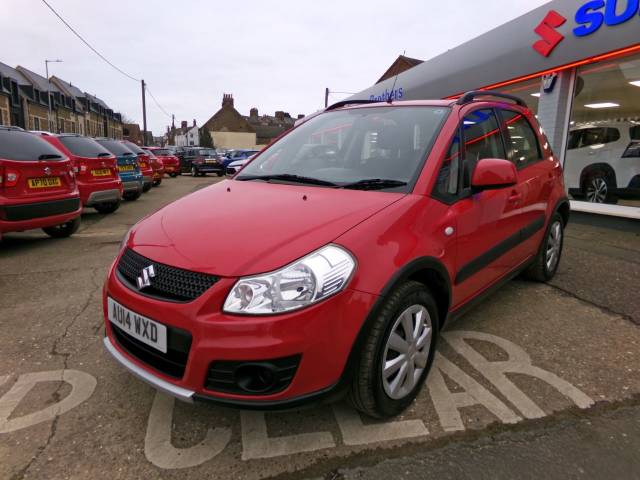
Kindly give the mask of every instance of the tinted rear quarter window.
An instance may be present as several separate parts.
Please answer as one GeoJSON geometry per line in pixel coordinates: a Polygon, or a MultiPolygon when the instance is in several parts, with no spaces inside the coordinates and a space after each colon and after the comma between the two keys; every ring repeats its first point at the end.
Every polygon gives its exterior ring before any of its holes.
{"type": "Polygon", "coordinates": [[[4,159],[18,161],[59,160],[67,159],[65,155],[57,149],[37,135],[25,132],[5,130],[0,130],[0,159],[4,159]]]}
{"type": "Polygon", "coordinates": [[[126,142],[123,142],[125,146],[129,148],[130,150],[139,155],[140,154],[145,154],[147,153],[135,144],[129,141],[124,141],[126,142]]]}
{"type": "Polygon", "coordinates": [[[127,155],[131,156],[135,156],[135,153],[133,152],[123,144],[117,141],[113,140],[97,140],[97,142],[109,151],[115,155],[120,156],[127,155]]]}
{"type": "Polygon", "coordinates": [[[110,156],[111,152],[94,140],[87,137],[62,136],[58,138],[62,144],[73,154],[80,157],[91,158],[110,156]]]}
{"type": "Polygon", "coordinates": [[[536,134],[526,117],[522,114],[518,112],[507,110],[501,112],[505,124],[507,128],[512,160],[517,168],[522,168],[543,158],[536,134]]]}

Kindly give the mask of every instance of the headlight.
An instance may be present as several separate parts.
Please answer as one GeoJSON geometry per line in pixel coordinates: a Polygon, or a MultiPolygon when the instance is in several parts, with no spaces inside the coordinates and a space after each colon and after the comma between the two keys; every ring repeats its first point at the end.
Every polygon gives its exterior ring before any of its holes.
{"type": "Polygon", "coordinates": [[[131,227],[126,233],[123,238],[120,244],[119,250],[121,251],[127,244],[131,234],[133,227],[131,227]]]}
{"type": "Polygon", "coordinates": [[[328,245],[282,269],[266,274],[242,278],[233,287],[226,300],[223,308],[224,312],[257,315],[266,315],[290,311],[302,308],[322,300],[340,291],[345,287],[355,268],[355,260],[346,250],[335,245],[328,245]]]}

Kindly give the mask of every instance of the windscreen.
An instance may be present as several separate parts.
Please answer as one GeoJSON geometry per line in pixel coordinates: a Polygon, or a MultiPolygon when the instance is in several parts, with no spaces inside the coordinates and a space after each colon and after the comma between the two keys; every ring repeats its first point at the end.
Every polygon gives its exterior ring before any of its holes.
{"type": "Polygon", "coordinates": [[[113,155],[109,151],[93,139],[87,137],[73,136],[62,136],[57,138],[70,152],[79,157],[92,158],[106,157],[113,155]]]}
{"type": "Polygon", "coordinates": [[[319,115],[298,127],[275,143],[243,169],[237,180],[252,180],[264,176],[292,175],[343,186],[358,182],[371,182],[375,180],[389,180],[376,183],[383,186],[404,183],[402,190],[407,191],[415,180],[450,109],[443,107],[421,106],[396,106],[391,107],[371,107],[340,110],[319,115]]]}
{"type": "Polygon", "coordinates": [[[98,139],[97,142],[105,148],[112,153],[117,156],[135,156],[136,154],[129,149],[129,148],[119,141],[107,139],[98,139]]]}
{"type": "Polygon", "coordinates": [[[202,149],[198,151],[197,150],[197,154],[203,156],[208,156],[206,157],[212,156],[216,156],[217,154],[216,150],[212,149],[202,149]]]}
{"type": "Polygon", "coordinates": [[[12,130],[0,130],[0,159],[20,161],[57,160],[67,159],[65,155],[39,136],[31,133],[12,130]]]}
{"type": "Polygon", "coordinates": [[[166,149],[156,149],[152,151],[155,155],[165,156],[172,155],[172,153],[170,150],[166,149]]]}

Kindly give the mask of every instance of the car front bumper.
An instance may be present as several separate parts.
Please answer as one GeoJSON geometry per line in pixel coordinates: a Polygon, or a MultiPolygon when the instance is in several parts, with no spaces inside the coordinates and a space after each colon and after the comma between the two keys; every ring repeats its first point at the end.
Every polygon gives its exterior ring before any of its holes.
{"type": "Polygon", "coordinates": [[[105,347],[119,363],[132,373],[153,386],[184,401],[203,400],[246,408],[284,408],[311,401],[319,395],[324,395],[340,382],[355,339],[378,296],[350,290],[346,290],[316,305],[288,314],[261,317],[229,315],[221,312],[222,303],[236,280],[223,278],[195,301],[184,303],[167,302],[144,296],[132,290],[118,278],[113,264],[104,288],[104,312],[106,327],[105,347]],[[119,341],[108,318],[107,305],[108,296],[138,314],[161,323],[170,328],[190,332],[191,342],[183,375],[179,379],[156,369],[134,354],[119,341]],[[209,388],[205,385],[213,362],[261,362],[299,355],[296,373],[286,388],[270,395],[230,393],[209,388]]]}

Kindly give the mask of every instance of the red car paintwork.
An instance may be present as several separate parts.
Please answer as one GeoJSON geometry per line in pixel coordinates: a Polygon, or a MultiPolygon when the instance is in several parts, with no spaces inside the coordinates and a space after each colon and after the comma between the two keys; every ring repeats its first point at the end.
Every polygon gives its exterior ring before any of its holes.
{"type": "Polygon", "coordinates": [[[170,155],[159,153],[162,149],[158,147],[143,147],[153,152],[156,157],[161,161],[164,167],[164,173],[168,174],[168,175],[180,173],[180,163],[178,157],[174,155],[170,155]]]}
{"type": "Polygon", "coordinates": [[[116,156],[104,157],[83,157],[75,155],[62,143],[57,135],[47,135],[41,137],[46,141],[65,154],[70,160],[76,173],[76,178],[83,207],[88,205],[90,197],[95,193],[110,190],[118,190],[120,199],[123,193],[123,186],[118,173],[116,156]],[[95,170],[104,170],[108,169],[111,173],[107,176],[96,176],[91,173],[95,170]]]}
{"type": "MultiPolygon", "coordinates": [[[[347,190],[306,186],[226,180],[181,199],[146,218],[132,229],[125,246],[154,261],[189,270],[213,274],[223,277],[202,296],[184,305],[150,299],[125,286],[114,272],[122,251],[112,266],[104,289],[104,309],[107,316],[107,297],[111,297],[137,313],[192,333],[193,339],[185,375],[180,381],[159,373],[119,347],[107,319],[107,335],[120,353],[140,368],[172,384],[212,398],[252,402],[285,402],[330,388],[340,381],[355,340],[374,304],[402,270],[424,257],[441,266],[450,295],[440,299],[445,309],[442,316],[457,313],[472,300],[534,258],[547,228],[541,228],[467,279],[457,282],[463,267],[538,219],[546,226],[556,208],[566,200],[562,170],[541,130],[536,132],[542,151],[542,160],[516,172],[516,185],[474,193],[450,205],[432,196],[441,165],[465,115],[477,109],[505,107],[505,103],[480,101],[459,105],[452,101],[411,101],[347,107],[362,108],[407,105],[444,106],[451,110],[410,193],[347,190]],[[273,271],[331,242],[350,251],[358,264],[346,290],[322,302],[294,312],[262,317],[230,315],[221,311],[225,299],[238,277],[273,271]],[[212,360],[255,360],[275,358],[302,353],[302,362],[291,384],[284,391],[269,395],[235,395],[204,390],[205,373],[212,360]],[[205,205],[234,205],[230,208],[201,208],[205,205]],[[456,235],[444,234],[452,228],[456,235]]],[[[538,124],[531,112],[519,106],[508,105],[525,116],[534,127],[538,124]]]]}
{"type": "MultiPolygon", "coordinates": [[[[55,226],[71,221],[82,213],[82,206],[79,200],[79,194],[72,165],[69,159],[60,151],[61,160],[39,160],[35,158],[31,161],[18,161],[0,157],[0,234],[55,226]],[[7,215],[8,209],[27,206],[36,206],[40,209],[46,210],[48,206],[57,202],[78,199],[76,208],[66,213],[40,216],[38,212],[32,217],[19,220],[8,220],[7,215]],[[29,187],[28,180],[42,177],[59,177],[62,185],[35,189],[29,187]],[[12,178],[16,175],[15,180],[9,180],[10,173],[12,178]]],[[[23,135],[36,136],[30,133],[16,131],[16,135],[23,135]]],[[[38,135],[37,140],[46,143],[38,135]]]]}
{"type": "Polygon", "coordinates": [[[151,152],[152,153],[148,154],[150,164],[153,170],[153,179],[156,184],[160,183],[164,175],[165,171],[164,163],[161,159],[151,152]]]}

